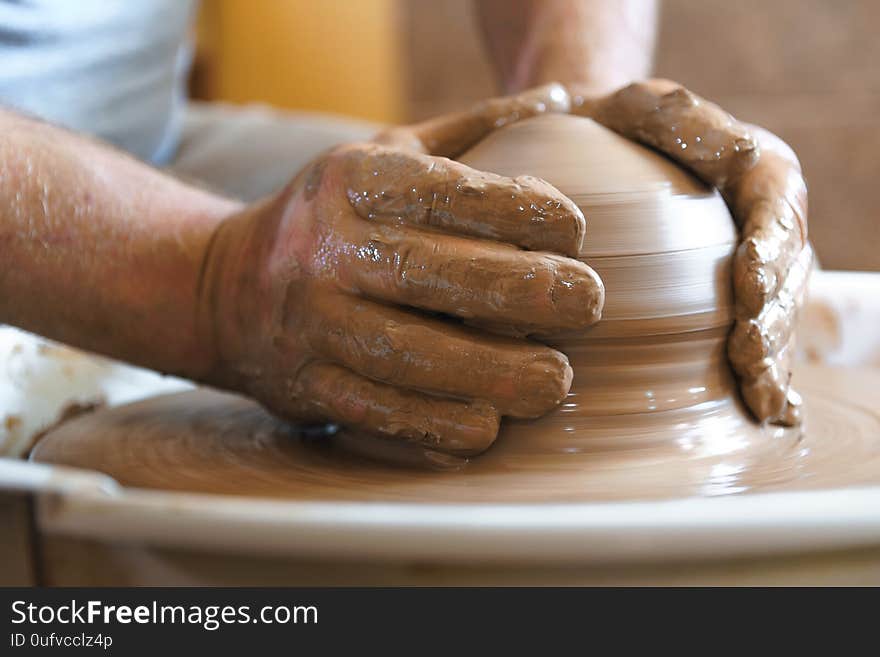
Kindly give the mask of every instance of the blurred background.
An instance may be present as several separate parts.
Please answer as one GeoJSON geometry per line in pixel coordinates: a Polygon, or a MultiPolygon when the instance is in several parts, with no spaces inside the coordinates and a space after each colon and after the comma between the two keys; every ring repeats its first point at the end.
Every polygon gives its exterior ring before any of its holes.
{"type": "MultiPolygon", "coordinates": [[[[802,159],[810,190],[810,231],[824,268],[880,270],[880,219],[877,215],[876,189],[880,180],[880,41],[876,33],[880,18],[880,4],[874,0],[664,0],[654,74],[681,81],[696,92],[715,101],[741,119],[763,125],[788,140],[802,159]]],[[[383,122],[410,121],[453,110],[498,91],[481,43],[469,0],[208,0],[201,5],[192,92],[196,98],[237,102],[262,102],[285,108],[346,114],[383,122]]]]}

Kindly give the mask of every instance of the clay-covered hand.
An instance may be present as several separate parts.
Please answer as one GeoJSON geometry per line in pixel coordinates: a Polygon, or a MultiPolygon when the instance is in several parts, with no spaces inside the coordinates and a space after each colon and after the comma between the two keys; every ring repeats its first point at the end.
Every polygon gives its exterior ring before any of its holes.
{"type": "Polygon", "coordinates": [[[756,418],[791,425],[800,423],[800,398],[790,386],[797,309],[801,305],[812,260],[812,250],[807,240],[807,192],[797,157],[784,142],[764,129],[738,122],[725,111],[668,79],[634,83],[604,97],[590,98],[572,89],[573,112],[589,117],[623,135],[661,151],[722,192],[740,229],[740,242],[734,258],[734,290],[737,318],[728,342],[728,355],[739,379],[741,394],[756,418]]]}
{"type": "Polygon", "coordinates": [[[493,130],[509,122],[544,112],[569,110],[568,98],[561,86],[550,86],[512,97],[487,101],[471,111],[384,133],[373,142],[342,145],[311,163],[279,194],[224,221],[216,233],[203,273],[201,315],[213,334],[217,364],[209,383],[249,394],[283,417],[306,423],[338,423],[384,437],[417,443],[430,450],[461,455],[483,452],[496,438],[500,416],[534,418],[554,408],[568,393],[572,372],[565,355],[538,343],[490,333],[466,325],[463,320],[545,331],[586,327],[599,319],[604,299],[603,285],[594,271],[575,259],[585,234],[585,220],[578,208],[548,183],[530,177],[508,178],[476,171],[451,159],[493,130]]]}

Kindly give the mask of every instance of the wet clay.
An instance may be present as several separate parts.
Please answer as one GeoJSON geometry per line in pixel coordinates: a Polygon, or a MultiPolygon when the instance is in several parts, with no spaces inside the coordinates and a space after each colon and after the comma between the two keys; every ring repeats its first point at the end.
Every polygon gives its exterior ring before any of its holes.
{"type": "MultiPolygon", "coordinates": [[[[505,420],[497,442],[484,455],[467,462],[428,451],[427,458],[436,471],[397,467],[374,459],[424,456],[423,450],[407,450],[396,443],[345,429],[329,440],[309,440],[251,402],[207,390],[148,401],[77,420],[53,432],[36,447],[33,459],[102,470],[131,486],[307,499],[439,501],[574,501],[642,499],[880,483],[880,417],[874,396],[880,375],[805,370],[798,381],[806,390],[810,421],[800,429],[757,424],[740,402],[724,345],[735,315],[730,266],[738,239],[734,223],[720,194],[666,159],[583,118],[546,117],[516,124],[489,137],[461,159],[474,167],[515,176],[529,170],[546,177],[580,206],[587,219],[586,237],[578,255],[601,275],[608,293],[602,321],[588,330],[546,332],[544,340],[567,355],[574,374],[569,395],[555,412],[535,421],[505,420]]],[[[472,375],[463,362],[457,376],[464,381],[472,375]]]]}
{"type": "MultiPolygon", "coordinates": [[[[571,391],[560,412],[571,412],[574,404],[580,417],[646,413],[663,429],[662,418],[650,414],[665,410],[686,409],[710,401],[732,404],[735,397],[725,356],[725,338],[735,318],[730,265],[737,241],[736,228],[721,195],[663,157],[590,121],[570,116],[551,116],[519,123],[490,136],[461,158],[475,168],[517,175],[528,169],[549,180],[579,206],[587,219],[587,235],[579,256],[601,275],[607,294],[602,320],[590,329],[543,336],[547,342],[567,355],[575,374],[571,391]]],[[[546,419],[530,425],[537,435],[546,419]]],[[[700,413],[692,413],[693,422],[700,422],[700,413]]]]}
{"type": "MultiPolygon", "coordinates": [[[[81,417],[54,430],[37,445],[32,460],[101,470],[126,485],[144,488],[308,500],[439,502],[574,502],[638,500],[829,488],[880,483],[880,413],[874,391],[880,388],[878,372],[826,369],[805,366],[795,375],[809,410],[804,433],[780,427],[756,428],[742,411],[714,401],[700,409],[706,422],[694,428],[691,414],[676,412],[584,418],[578,415],[576,402],[544,421],[544,440],[516,425],[505,430],[492,449],[463,468],[428,471],[393,466],[360,458],[338,441],[308,440],[250,400],[206,390],[166,396],[81,417]]],[[[362,437],[351,436],[350,441],[361,449],[373,449],[362,437]]]]}

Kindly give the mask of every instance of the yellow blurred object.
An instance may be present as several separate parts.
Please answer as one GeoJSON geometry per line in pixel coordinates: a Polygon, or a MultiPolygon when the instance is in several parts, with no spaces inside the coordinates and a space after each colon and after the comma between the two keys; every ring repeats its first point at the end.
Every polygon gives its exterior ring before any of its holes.
{"type": "Polygon", "coordinates": [[[344,114],[384,122],[398,122],[403,116],[404,76],[401,58],[401,34],[397,0],[209,0],[202,5],[198,31],[199,54],[197,58],[196,95],[209,99],[236,102],[265,102],[279,107],[344,114]]]}

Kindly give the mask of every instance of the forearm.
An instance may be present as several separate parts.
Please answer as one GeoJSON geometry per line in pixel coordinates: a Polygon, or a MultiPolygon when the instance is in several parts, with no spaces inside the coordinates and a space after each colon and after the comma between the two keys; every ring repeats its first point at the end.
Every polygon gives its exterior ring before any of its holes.
{"type": "Polygon", "coordinates": [[[512,92],[554,81],[566,84],[576,83],[597,94],[609,91],[633,80],[647,77],[650,73],[656,36],[658,0],[474,0],[490,56],[507,91],[512,92]]]}
{"type": "Polygon", "coordinates": [[[236,209],[238,204],[185,185],[121,153],[93,141],[0,109],[0,321],[85,349],[169,373],[201,379],[213,365],[210,332],[200,327],[198,304],[201,264],[218,221],[236,209]]]}

